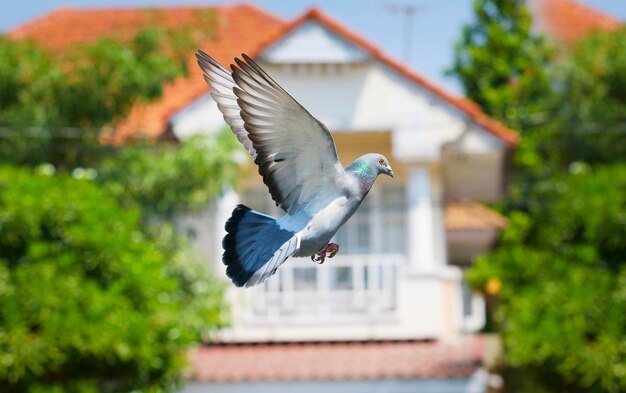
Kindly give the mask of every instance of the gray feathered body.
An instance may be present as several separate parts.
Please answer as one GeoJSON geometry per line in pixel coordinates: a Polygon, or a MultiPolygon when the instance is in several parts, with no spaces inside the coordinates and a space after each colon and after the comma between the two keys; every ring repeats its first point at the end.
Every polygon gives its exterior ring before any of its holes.
{"type": "MultiPolygon", "coordinates": [[[[301,240],[300,249],[292,256],[299,257],[305,257],[313,255],[319,252],[327,245],[338,230],[355,212],[361,204],[364,196],[361,191],[357,178],[353,176],[347,175],[338,193],[334,194],[321,196],[311,207],[315,207],[313,214],[309,213],[304,210],[295,214],[298,220],[307,221],[305,225],[300,228],[288,228],[291,229],[298,229],[297,235],[301,240]]],[[[288,215],[278,220],[279,225],[288,225],[295,220],[288,215]]]]}

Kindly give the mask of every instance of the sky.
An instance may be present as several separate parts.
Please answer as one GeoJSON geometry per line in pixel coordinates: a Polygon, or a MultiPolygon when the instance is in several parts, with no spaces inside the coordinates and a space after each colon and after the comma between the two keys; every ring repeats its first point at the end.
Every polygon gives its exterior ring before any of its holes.
{"type": "MultiPolygon", "coordinates": [[[[316,6],[375,44],[386,53],[408,65],[418,72],[438,84],[453,92],[460,93],[460,87],[453,78],[444,76],[444,72],[452,63],[454,42],[459,39],[462,26],[472,20],[471,8],[472,0],[275,0],[247,0],[287,20],[291,20],[311,7],[316,6]],[[416,9],[409,29],[406,24],[406,18],[392,9],[410,5],[416,9]],[[410,37],[411,52],[407,54],[407,37],[410,37]]],[[[2,0],[0,6],[0,31],[5,31],[60,7],[134,7],[223,4],[241,2],[230,0],[34,0],[2,0]]],[[[626,20],[626,0],[578,0],[614,16],[622,20],[626,20]]]]}

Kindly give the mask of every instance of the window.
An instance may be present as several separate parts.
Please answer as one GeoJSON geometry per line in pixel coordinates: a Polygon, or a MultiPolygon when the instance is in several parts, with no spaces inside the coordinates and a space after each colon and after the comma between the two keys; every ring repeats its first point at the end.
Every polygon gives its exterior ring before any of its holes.
{"type": "Polygon", "coordinates": [[[336,234],[333,241],[340,245],[340,253],[347,254],[367,254],[372,252],[372,237],[370,220],[371,210],[370,206],[371,202],[367,197],[355,213],[336,234]]]}
{"type": "MultiPolygon", "coordinates": [[[[405,191],[403,186],[385,186],[379,185],[371,191],[357,211],[337,233],[332,241],[340,245],[340,254],[321,265],[316,265],[308,258],[295,258],[285,264],[274,279],[267,282],[259,293],[254,295],[254,311],[257,316],[281,315],[286,316],[306,315],[371,314],[373,309],[377,312],[389,312],[395,308],[396,266],[404,261],[406,208],[405,203],[405,191]]],[[[242,195],[242,202],[255,210],[278,217],[283,213],[271,199],[265,188],[248,191],[242,195]]]]}
{"type": "MultiPolygon", "coordinates": [[[[405,190],[403,186],[381,186],[372,190],[355,213],[336,234],[332,241],[340,245],[340,254],[344,255],[365,254],[403,254],[405,250],[405,231],[406,215],[405,190]]],[[[272,201],[266,189],[250,189],[242,195],[242,202],[251,208],[260,212],[278,217],[285,213],[272,201]]]]}
{"type": "Polygon", "coordinates": [[[373,189],[353,216],[337,233],[333,241],[341,246],[340,252],[346,254],[403,254],[405,250],[405,223],[406,216],[405,189],[401,186],[384,186],[373,189]]]}
{"type": "Polygon", "coordinates": [[[404,187],[396,186],[383,188],[380,199],[382,213],[380,222],[382,239],[380,253],[405,253],[405,243],[406,235],[405,233],[406,217],[405,191],[404,187]]]}

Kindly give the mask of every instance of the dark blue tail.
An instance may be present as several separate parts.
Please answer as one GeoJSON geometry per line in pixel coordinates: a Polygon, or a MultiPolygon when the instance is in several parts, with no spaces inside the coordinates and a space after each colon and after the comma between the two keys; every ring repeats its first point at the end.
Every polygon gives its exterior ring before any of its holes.
{"type": "Polygon", "coordinates": [[[222,257],[223,263],[227,266],[226,273],[237,287],[245,286],[255,273],[269,261],[275,252],[286,242],[294,236],[293,232],[279,228],[274,218],[257,212],[243,205],[238,205],[234,210],[230,218],[226,223],[225,228],[227,233],[222,242],[224,253],[222,257]]]}

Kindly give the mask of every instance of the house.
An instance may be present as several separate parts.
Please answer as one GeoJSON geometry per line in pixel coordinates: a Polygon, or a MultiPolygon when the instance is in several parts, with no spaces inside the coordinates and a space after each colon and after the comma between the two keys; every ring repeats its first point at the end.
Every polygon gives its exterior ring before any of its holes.
{"type": "Polygon", "coordinates": [[[536,31],[547,36],[550,40],[558,45],[568,46],[571,45],[583,37],[594,31],[608,31],[616,29],[622,24],[620,20],[577,1],[571,0],[529,0],[528,5],[534,19],[534,27],[536,31]]]}
{"type": "MultiPolygon", "coordinates": [[[[339,256],[319,267],[306,258],[291,260],[261,287],[248,290],[232,289],[234,325],[220,339],[232,342],[442,339],[482,328],[484,311],[481,299],[468,293],[463,284],[462,269],[477,254],[490,248],[504,223],[504,219],[478,202],[498,201],[502,193],[508,156],[517,139],[517,135],[483,114],[475,104],[449,94],[389,57],[356,34],[318,10],[313,9],[285,26],[277,36],[260,47],[255,57],[274,78],[332,131],[341,160],[345,165],[366,152],[378,151],[387,156],[396,174],[395,179],[380,178],[360,209],[338,233],[335,240],[342,246],[339,256]]],[[[199,232],[212,234],[202,240],[211,255],[218,253],[223,223],[229,216],[235,204],[241,202],[263,212],[279,214],[253,169],[241,189],[223,197],[205,219],[186,221],[199,232]],[[210,222],[214,227],[200,227],[210,222]]],[[[221,115],[209,96],[204,95],[170,118],[174,135],[186,135],[200,131],[201,126],[220,123],[221,115]]]]}
{"type": "MultiPolygon", "coordinates": [[[[57,51],[73,43],[89,42],[106,35],[129,38],[143,26],[155,24],[169,28],[210,25],[213,31],[199,46],[225,65],[242,51],[254,58],[290,93],[332,131],[343,165],[368,152],[381,152],[388,157],[397,177],[379,179],[356,215],[339,232],[334,240],[342,246],[339,255],[319,267],[307,258],[291,259],[263,286],[247,289],[230,287],[228,296],[232,307],[233,325],[219,334],[221,345],[198,349],[194,356],[197,376],[211,380],[232,381],[246,376],[206,374],[204,366],[226,354],[240,364],[251,364],[261,351],[276,354],[274,360],[286,353],[300,354],[285,362],[284,375],[263,374],[259,380],[355,377],[370,378],[433,378],[466,377],[480,364],[482,342],[465,334],[478,332],[484,323],[484,301],[464,284],[463,272],[475,256],[491,248],[506,221],[484,204],[500,200],[506,181],[508,163],[518,139],[516,133],[485,115],[475,103],[447,92],[390,57],[356,33],[315,8],[289,23],[251,5],[207,7],[181,7],[150,9],[61,9],[8,32],[13,39],[34,39],[57,51]],[[299,374],[288,367],[310,363],[322,349],[329,366],[318,373],[299,374]],[[410,366],[391,368],[381,374],[371,365],[404,356],[410,366]],[[371,360],[357,370],[344,368],[360,357],[371,360]],[[329,362],[329,352],[348,362],[329,362]],[[229,346],[228,343],[251,343],[247,346],[229,346]]],[[[225,124],[190,53],[190,74],[164,87],[164,96],[155,102],[137,105],[111,138],[116,144],[140,134],[155,139],[181,139],[196,133],[213,133],[225,124]]],[[[242,202],[262,212],[279,214],[250,161],[248,177],[201,214],[181,219],[181,226],[197,232],[193,243],[222,278],[224,269],[219,258],[224,224],[236,203],[242,202]]]]}

